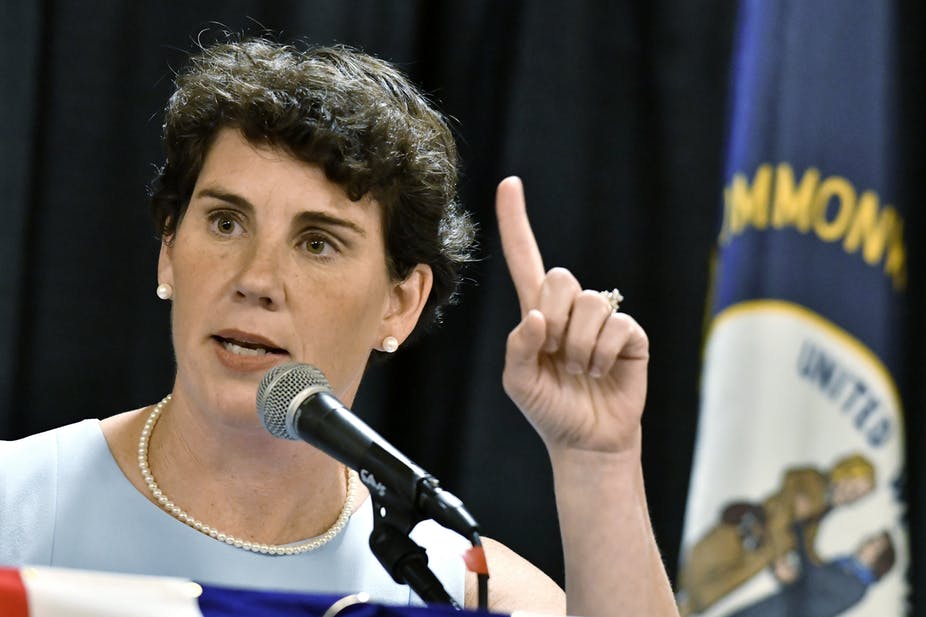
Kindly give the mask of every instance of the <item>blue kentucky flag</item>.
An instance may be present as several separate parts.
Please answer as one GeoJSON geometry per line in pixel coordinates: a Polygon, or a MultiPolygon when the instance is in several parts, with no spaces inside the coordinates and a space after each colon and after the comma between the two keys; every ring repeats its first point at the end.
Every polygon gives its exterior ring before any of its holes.
{"type": "Polygon", "coordinates": [[[711,315],[704,349],[700,417],[680,566],[679,603],[682,615],[768,616],[905,615],[909,553],[901,489],[905,456],[902,403],[895,380],[904,333],[900,312],[907,281],[903,209],[895,202],[897,182],[894,7],[890,2],[843,2],[839,0],[754,0],[741,4],[733,63],[731,111],[722,219],[711,296],[711,315]]]}

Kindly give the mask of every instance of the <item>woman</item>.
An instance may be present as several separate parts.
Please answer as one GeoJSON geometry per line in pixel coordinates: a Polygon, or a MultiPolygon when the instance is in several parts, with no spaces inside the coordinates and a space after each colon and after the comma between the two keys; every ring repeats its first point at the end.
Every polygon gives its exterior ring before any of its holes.
{"type": "MultiPolygon", "coordinates": [[[[292,360],[321,367],[339,399],[351,405],[369,358],[392,352],[430,324],[454,293],[459,265],[468,258],[473,227],[455,203],[456,149],[446,124],[404,77],[386,63],[340,47],[299,51],[258,40],[206,48],[180,76],[167,108],[164,136],[167,154],[151,203],[162,239],[157,294],[170,301],[177,372],[172,394],[161,403],[99,421],[87,421],[0,447],[0,562],[41,564],[189,577],[220,584],[337,592],[368,590],[380,601],[409,601],[408,590],[393,584],[365,548],[372,517],[368,496],[343,466],[308,445],[271,438],[254,413],[255,389],[269,367],[292,360]]],[[[584,290],[566,269],[545,270],[527,220],[521,183],[512,177],[500,183],[496,205],[504,252],[521,303],[522,319],[509,336],[503,381],[507,392],[540,433],[552,460],[566,562],[567,598],[549,578],[501,544],[487,540],[492,609],[599,615],[677,614],[649,524],[640,467],[640,420],[645,392],[648,345],[642,329],[598,292],[584,290]]],[[[475,606],[475,578],[463,580],[462,539],[427,522],[414,531],[449,592],[475,606]]]]}

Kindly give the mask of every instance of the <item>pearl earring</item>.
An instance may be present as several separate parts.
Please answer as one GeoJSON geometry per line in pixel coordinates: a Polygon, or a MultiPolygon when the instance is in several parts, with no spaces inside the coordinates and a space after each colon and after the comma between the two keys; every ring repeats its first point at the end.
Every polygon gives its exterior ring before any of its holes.
{"type": "Polygon", "coordinates": [[[162,283],[157,286],[156,290],[156,294],[160,299],[165,300],[170,300],[173,295],[173,289],[171,285],[166,283],[162,283]]]}
{"type": "Polygon", "coordinates": [[[399,342],[395,337],[391,336],[387,336],[383,339],[382,344],[383,350],[388,353],[392,353],[396,351],[399,346],[399,342]]]}

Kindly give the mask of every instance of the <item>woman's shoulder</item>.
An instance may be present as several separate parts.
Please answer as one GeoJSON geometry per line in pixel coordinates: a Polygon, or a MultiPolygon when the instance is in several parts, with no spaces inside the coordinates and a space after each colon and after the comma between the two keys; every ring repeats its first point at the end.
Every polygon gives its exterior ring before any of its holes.
{"type": "Polygon", "coordinates": [[[20,499],[26,499],[30,495],[54,489],[62,466],[78,465],[88,454],[99,450],[101,444],[105,445],[98,420],[85,420],[76,423],[11,441],[0,441],[0,514],[6,522],[5,511],[14,505],[19,509],[20,499]]]}
{"type": "Polygon", "coordinates": [[[57,466],[58,453],[62,447],[97,447],[102,436],[99,420],[84,420],[79,422],[10,441],[0,441],[0,481],[14,479],[23,479],[57,466]]]}
{"type": "Polygon", "coordinates": [[[0,441],[0,521],[0,565],[45,564],[50,559],[52,534],[48,531],[53,527],[56,514],[57,494],[62,466],[81,464],[81,451],[91,451],[99,446],[102,435],[97,420],[87,420],[13,441],[0,441]]]}

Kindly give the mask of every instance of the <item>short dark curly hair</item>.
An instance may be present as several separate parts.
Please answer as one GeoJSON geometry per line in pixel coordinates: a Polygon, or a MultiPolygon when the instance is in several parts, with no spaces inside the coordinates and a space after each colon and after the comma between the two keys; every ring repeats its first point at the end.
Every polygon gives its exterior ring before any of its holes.
{"type": "Polygon", "coordinates": [[[404,280],[419,262],[429,265],[433,273],[433,287],[413,336],[440,319],[442,308],[457,298],[461,266],[472,258],[475,228],[470,216],[461,207],[457,199],[458,154],[448,123],[407,78],[389,63],[345,46],[296,48],[259,37],[204,47],[175,78],[176,89],[166,107],[163,136],[166,158],[151,186],[150,206],[160,238],[171,238],[184,215],[207,153],[220,128],[237,128],[249,141],[281,147],[297,159],[317,165],[355,201],[370,194],[381,206],[388,271],[394,280],[404,280]]]}

